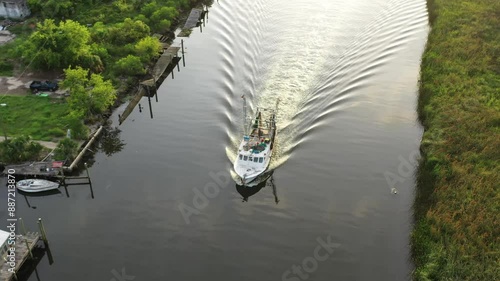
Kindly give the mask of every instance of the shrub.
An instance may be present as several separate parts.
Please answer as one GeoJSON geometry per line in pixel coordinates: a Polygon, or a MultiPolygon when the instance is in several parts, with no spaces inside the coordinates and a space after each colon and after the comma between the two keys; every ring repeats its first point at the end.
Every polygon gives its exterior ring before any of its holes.
{"type": "Polygon", "coordinates": [[[54,137],[62,137],[66,135],[66,132],[63,130],[59,128],[52,128],[47,131],[47,134],[54,137]]]}
{"type": "Polygon", "coordinates": [[[68,138],[64,138],[64,139],[60,141],[57,147],[54,152],[54,158],[57,160],[62,160],[71,159],[76,155],[78,147],[78,144],[74,141],[68,138]]]}
{"type": "Polygon", "coordinates": [[[115,67],[115,69],[119,74],[124,75],[142,75],[146,73],[146,71],[139,57],[132,55],[128,55],[127,57],[123,58],[116,62],[115,67]]]}

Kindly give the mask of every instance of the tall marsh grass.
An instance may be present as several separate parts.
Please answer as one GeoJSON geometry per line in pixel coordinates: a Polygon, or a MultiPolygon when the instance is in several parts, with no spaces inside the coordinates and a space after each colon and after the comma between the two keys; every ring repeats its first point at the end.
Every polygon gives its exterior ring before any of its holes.
{"type": "Polygon", "coordinates": [[[429,18],[432,27],[421,65],[421,81],[418,108],[419,117],[425,129],[421,147],[423,156],[418,171],[418,185],[414,208],[415,214],[415,227],[412,234],[412,249],[416,268],[413,276],[415,280],[500,280],[500,82],[500,0],[428,0],[429,18]]]}

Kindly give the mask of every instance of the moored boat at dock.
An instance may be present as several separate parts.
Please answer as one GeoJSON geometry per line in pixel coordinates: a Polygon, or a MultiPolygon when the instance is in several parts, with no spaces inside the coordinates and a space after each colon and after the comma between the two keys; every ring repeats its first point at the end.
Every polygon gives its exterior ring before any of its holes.
{"type": "Polygon", "coordinates": [[[54,190],[58,188],[59,187],[59,183],[41,179],[24,179],[26,180],[21,180],[16,183],[16,185],[17,189],[22,191],[31,193],[34,192],[40,192],[54,190]]]}

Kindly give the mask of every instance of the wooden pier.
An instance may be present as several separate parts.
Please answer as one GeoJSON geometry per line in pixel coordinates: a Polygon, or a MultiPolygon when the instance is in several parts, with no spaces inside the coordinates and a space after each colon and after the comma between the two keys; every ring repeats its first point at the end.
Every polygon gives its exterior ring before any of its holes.
{"type": "Polygon", "coordinates": [[[36,247],[41,238],[40,234],[31,232],[29,232],[24,235],[16,235],[15,252],[15,265],[14,272],[9,272],[10,265],[2,260],[3,263],[0,270],[0,280],[5,281],[17,280],[16,274],[28,258],[32,258],[33,249],[36,247]]]}
{"type": "Polygon", "coordinates": [[[193,9],[192,9],[181,31],[177,36],[178,37],[188,37],[191,32],[191,29],[195,27],[200,26],[200,30],[202,30],[201,27],[202,20],[204,25],[205,17],[206,15],[208,20],[208,10],[196,8],[193,9]]]}
{"type": "Polygon", "coordinates": [[[169,46],[162,54],[156,63],[151,72],[152,76],[155,81],[158,81],[160,78],[165,72],[170,64],[175,60],[173,59],[179,58],[178,53],[181,48],[182,47],[179,47],[169,46]]]}
{"type": "Polygon", "coordinates": [[[123,122],[130,114],[139,102],[144,95],[145,95],[146,91],[142,85],[139,85],[138,89],[136,93],[130,101],[129,103],[122,114],[120,115],[119,116],[119,124],[121,125],[123,122]]]}
{"type": "Polygon", "coordinates": [[[11,169],[15,170],[15,174],[23,176],[46,177],[48,178],[52,177],[56,177],[60,172],[62,168],[62,161],[47,161],[45,162],[30,162],[22,164],[14,165],[10,165],[6,166],[3,172],[5,174],[11,169]]]}
{"type": "Polygon", "coordinates": [[[190,29],[196,27],[197,27],[198,22],[199,22],[203,15],[203,11],[204,10],[195,8],[191,10],[190,14],[187,19],[183,28],[181,29],[190,29]]]}

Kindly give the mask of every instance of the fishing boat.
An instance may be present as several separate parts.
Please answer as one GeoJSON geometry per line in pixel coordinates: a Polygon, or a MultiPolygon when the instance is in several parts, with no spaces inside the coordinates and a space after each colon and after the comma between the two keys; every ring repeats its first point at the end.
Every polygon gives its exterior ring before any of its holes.
{"type": "Polygon", "coordinates": [[[31,193],[36,192],[40,192],[52,190],[56,189],[59,187],[59,183],[53,182],[48,180],[40,179],[24,179],[26,180],[21,180],[16,183],[16,187],[20,190],[22,191],[31,193]]]}
{"type": "Polygon", "coordinates": [[[256,113],[251,123],[247,126],[247,119],[246,114],[247,108],[245,96],[242,96],[243,101],[244,121],[244,135],[238,149],[238,155],[234,163],[234,169],[240,180],[241,185],[245,186],[252,182],[260,175],[264,173],[268,169],[271,159],[276,133],[276,117],[278,102],[275,109],[261,108],[257,108],[256,113]]]}

